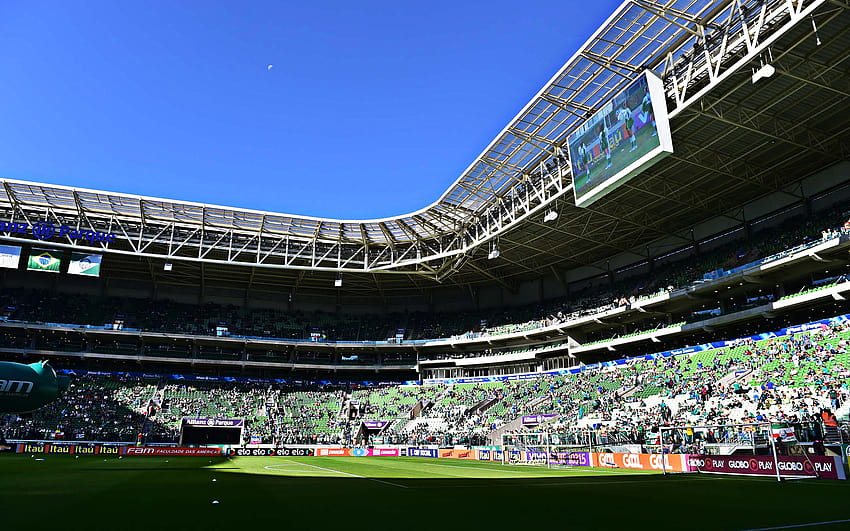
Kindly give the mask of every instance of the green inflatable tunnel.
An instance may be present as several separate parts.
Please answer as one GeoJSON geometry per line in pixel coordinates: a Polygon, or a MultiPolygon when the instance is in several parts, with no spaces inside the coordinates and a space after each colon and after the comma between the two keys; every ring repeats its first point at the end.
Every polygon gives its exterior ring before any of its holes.
{"type": "Polygon", "coordinates": [[[10,362],[0,362],[0,413],[24,413],[33,411],[56,399],[62,391],[66,390],[71,380],[66,376],[57,376],[56,371],[45,361],[27,365],[10,362]]]}

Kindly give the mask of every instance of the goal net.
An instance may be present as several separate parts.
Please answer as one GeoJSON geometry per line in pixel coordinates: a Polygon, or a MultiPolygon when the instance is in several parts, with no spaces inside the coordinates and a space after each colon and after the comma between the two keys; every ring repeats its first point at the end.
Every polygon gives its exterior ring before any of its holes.
{"type": "Polygon", "coordinates": [[[517,434],[502,434],[503,464],[544,466],[548,468],[580,466],[589,466],[592,447],[585,444],[575,444],[574,440],[554,433],[533,432],[517,434]]]}
{"type": "Polygon", "coordinates": [[[798,444],[795,427],[791,424],[763,422],[757,423],[669,426],[660,427],[658,445],[661,453],[688,454],[688,471],[696,473],[776,477],[777,481],[820,478],[819,466],[804,447],[798,444]]]}
{"type": "Polygon", "coordinates": [[[502,434],[503,464],[524,465],[540,465],[544,466],[548,465],[549,439],[548,434],[541,432],[528,432],[516,434],[502,434]]]}

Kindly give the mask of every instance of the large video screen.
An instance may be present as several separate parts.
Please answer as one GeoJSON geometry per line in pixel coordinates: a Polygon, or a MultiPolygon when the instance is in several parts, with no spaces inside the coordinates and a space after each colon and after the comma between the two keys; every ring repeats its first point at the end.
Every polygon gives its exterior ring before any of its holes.
{"type": "Polygon", "coordinates": [[[244,425],[244,419],[208,419],[184,418],[181,423],[180,445],[241,444],[244,425]]]}
{"type": "Polygon", "coordinates": [[[28,260],[27,269],[30,270],[59,273],[61,265],[61,251],[46,249],[41,249],[33,248],[30,253],[28,260]]]}
{"type": "Polygon", "coordinates": [[[569,154],[573,177],[576,206],[587,206],[623,184],[662,158],[673,152],[672,142],[662,80],[650,71],[646,71],[631,84],[615,96],[568,137],[569,154]]]}
{"type": "Polygon", "coordinates": [[[98,277],[100,274],[102,255],[94,254],[72,253],[68,269],[68,274],[98,277]]]}
{"type": "Polygon", "coordinates": [[[0,245],[0,268],[16,269],[19,267],[21,251],[21,248],[16,246],[0,245]]]}

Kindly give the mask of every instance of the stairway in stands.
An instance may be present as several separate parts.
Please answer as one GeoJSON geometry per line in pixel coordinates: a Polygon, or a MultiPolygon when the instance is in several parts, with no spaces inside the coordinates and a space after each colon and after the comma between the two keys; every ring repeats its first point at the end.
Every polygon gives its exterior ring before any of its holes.
{"type": "Polygon", "coordinates": [[[158,411],[161,410],[164,403],[164,392],[166,384],[166,380],[164,378],[160,378],[156,385],[156,389],[149,400],[145,409],[145,418],[141,432],[146,435],[152,431],[154,427],[154,423],[151,416],[155,416],[158,411]]]}
{"type": "Polygon", "coordinates": [[[488,433],[488,444],[495,445],[502,445],[502,434],[512,431],[523,429],[522,418],[521,416],[488,433]]]}

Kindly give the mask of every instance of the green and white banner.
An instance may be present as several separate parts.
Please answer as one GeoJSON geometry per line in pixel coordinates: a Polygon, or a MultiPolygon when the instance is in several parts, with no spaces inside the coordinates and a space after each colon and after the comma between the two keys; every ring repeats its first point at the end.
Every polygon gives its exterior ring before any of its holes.
{"type": "Polygon", "coordinates": [[[60,272],[61,260],[61,251],[42,249],[32,249],[29,256],[27,268],[29,270],[56,272],[60,272]]]}
{"type": "Polygon", "coordinates": [[[788,426],[784,424],[773,424],[772,427],[773,436],[778,440],[784,443],[796,443],[797,441],[795,430],[794,426],[788,426]]]}
{"type": "Polygon", "coordinates": [[[102,255],[94,254],[72,253],[68,269],[68,274],[90,276],[98,277],[100,273],[102,255]]]}

